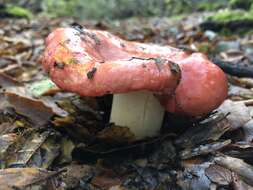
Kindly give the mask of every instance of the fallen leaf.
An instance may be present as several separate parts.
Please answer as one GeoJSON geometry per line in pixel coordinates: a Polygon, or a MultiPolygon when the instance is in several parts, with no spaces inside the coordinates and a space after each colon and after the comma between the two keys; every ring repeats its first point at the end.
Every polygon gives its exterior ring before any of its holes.
{"type": "Polygon", "coordinates": [[[232,181],[232,172],[229,170],[218,165],[214,164],[213,164],[204,170],[206,175],[211,181],[220,185],[229,185],[232,181]]]}
{"type": "Polygon", "coordinates": [[[4,94],[9,105],[14,108],[17,113],[21,115],[23,115],[29,118],[32,123],[38,126],[42,126],[49,122],[52,116],[55,115],[65,116],[69,115],[65,111],[60,109],[53,101],[47,100],[43,100],[45,101],[38,100],[25,96],[10,92],[5,92],[4,94]]]}
{"type": "Polygon", "coordinates": [[[253,119],[251,119],[251,120],[244,124],[243,126],[244,136],[244,140],[247,142],[253,142],[253,119]]]}
{"type": "Polygon", "coordinates": [[[37,98],[46,94],[49,95],[47,94],[52,94],[60,91],[60,90],[50,79],[46,78],[45,79],[38,81],[34,82],[31,84],[29,84],[27,88],[30,93],[33,97],[37,98]]]}
{"type": "Polygon", "coordinates": [[[230,100],[226,100],[217,110],[225,115],[227,115],[228,113],[227,119],[231,126],[232,131],[233,130],[243,126],[245,124],[250,120],[251,120],[250,110],[249,109],[244,103],[240,102],[235,102],[230,100]]]}
{"type": "Polygon", "coordinates": [[[134,140],[134,134],[132,133],[131,132],[128,127],[113,126],[109,126],[104,129],[97,134],[97,138],[99,138],[99,139],[111,142],[119,142],[123,143],[126,142],[130,142],[134,140]]]}
{"type": "Polygon", "coordinates": [[[65,167],[66,171],[66,172],[62,174],[63,181],[66,185],[68,190],[69,189],[72,189],[76,187],[83,181],[90,181],[94,174],[93,172],[93,168],[91,166],[87,165],[72,164],[65,167]]]}
{"type": "Polygon", "coordinates": [[[37,168],[10,168],[6,169],[1,169],[0,172],[0,179],[1,189],[3,190],[7,190],[24,189],[27,187],[34,185],[38,185],[41,184],[48,189],[51,187],[47,186],[46,187],[48,179],[49,180],[53,180],[52,179],[56,174],[57,176],[57,172],[52,172],[45,170],[37,168]]]}
{"type": "Polygon", "coordinates": [[[118,185],[122,184],[121,183],[121,181],[118,175],[111,170],[112,171],[109,171],[103,172],[98,175],[96,175],[96,176],[92,178],[91,184],[92,184],[97,187],[102,188],[108,189],[113,186],[118,185]]]}
{"type": "Polygon", "coordinates": [[[217,114],[219,115],[214,115],[214,116],[203,121],[200,125],[189,128],[186,132],[180,135],[175,141],[176,145],[178,145],[185,148],[188,147],[192,147],[202,143],[206,141],[215,141],[219,139],[223,134],[231,128],[230,124],[226,118],[223,114],[217,114]]]}

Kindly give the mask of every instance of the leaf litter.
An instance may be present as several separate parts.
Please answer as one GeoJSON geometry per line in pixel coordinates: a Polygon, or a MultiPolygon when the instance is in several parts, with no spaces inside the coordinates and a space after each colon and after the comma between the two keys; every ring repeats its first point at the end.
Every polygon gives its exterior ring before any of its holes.
{"type": "Polygon", "coordinates": [[[253,51],[251,43],[252,34],[241,36],[234,34],[229,37],[223,36],[210,29],[204,31],[195,20],[198,15],[193,15],[176,22],[166,18],[159,19],[155,18],[140,19],[136,18],[129,20],[105,22],[87,21],[79,21],[79,23],[89,28],[106,29],[126,39],[176,46],[190,52],[199,51],[206,53],[227,72],[229,83],[229,97],[220,108],[205,118],[178,118],[167,113],[163,126],[163,132],[159,137],[137,141],[132,141],[132,135],[127,129],[108,124],[108,117],[110,113],[111,95],[96,98],[84,97],[62,91],[49,79],[39,64],[44,47],[43,40],[52,29],[61,26],[68,26],[75,22],[71,19],[61,18],[56,19],[36,18],[32,20],[9,18],[1,19],[0,48],[0,149],[0,175],[1,189],[7,190],[16,189],[88,189],[92,190],[107,189],[115,190],[140,189],[150,190],[171,189],[252,189],[252,164],[253,149],[252,140],[253,86],[251,70],[253,59],[253,51]]]}

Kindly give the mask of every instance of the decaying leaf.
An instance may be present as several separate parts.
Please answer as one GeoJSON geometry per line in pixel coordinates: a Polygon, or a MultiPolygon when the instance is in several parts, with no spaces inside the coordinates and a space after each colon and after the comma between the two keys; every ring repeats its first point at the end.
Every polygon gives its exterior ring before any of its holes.
{"type": "Polygon", "coordinates": [[[13,123],[11,122],[2,122],[0,125],[0,134],[5,134],[12,133],[16,128],[20,127],[19,123],[20,124],[23,122],[18,122],[18,121],[13,123]]]}
{"type": "Polygon", "coordinates": [[[111,187],[116,185],[120,185],[121,183],[120,176],[119,176],[112,170],[106,170],[108,171],[104,171],[97,175],[93,177],[91,183],[95,186],[97,187],[109,189],[111,187]]]}
{"type": "Polygon", "coordinates": [[[63,182],[66,186],[67,189],[72,189],[78,186],[79,184],[84,182],[85,181],[90,181],[94,174],[93,168],[87,165],[71,164],[65,168],[66,170],[66,172],[62,174],[63,182]]]}
{"type": "Polygon", "coordinates": [[[250,186],[241,179],[240,176],[239,177],[236,173],[232,173],[232,180],[233,178],[232,186],[234,189],[235,190],[249,190],[253,189],[252,186],[250,186]]]}
{"type": "Polygon", "coordinates": [[[29,91],[32,96],[37,98],[44,95],[53,94],[60,91],[60,90],[50,79],[46,78],[45,79],[38,81],[35,82],[31,84],[27,87],[29,91]]]}
{"type": "Polygon", "coordinates": [[[225,148],[222,152],[227,155],[233,157],[242,159],[246,162],[250,164],[253,164],[252,156],[253,154],[253,143],[249,142],[241,141],[242,142],[238,142],[231,144],[225,148]]]}
{"type": "Polygon", "coordinates": [[[165,141],[160,142],[159,148],[155,149],[149,157],[148,156],[149,165],[151,165],[156,168],[162,168],[168,165],[168,164],[172,164],[175,162],[176,156],[176,150],[172,142],[173,141],[167,140],[163,140],[165,141]]]}
{"type": "Polygon", "coordinates": [[[30,96],[26,94],[26,90],[22,87],[14,87],[16,88],[11,88],[10,91],[6,91],[2,94],[0,96],[1,101],[0,105],[0,109],[3,110],[10,107],[14,108],[17,113],[21,115],[26,116],[29,120],[29,121],[33,123],[34,126],[42,126],[49,122],[51,117],[54,115],[58,115],[63,117],[68,115],[69,114],[65,111],[59,108],[53,100],[49,98],[45,98],[40,100],[31,98],[30,96]]]}
{"type": "Polygon", "coordinates": [[[231,82],[232,83],[239,86],[244,87],[253,88],[253,80],[252,78],[240,77],[242,78],[236,77],[231,77],[229,78],[231,82]]]}
{"type": "Polygon", "coordinates": [[[206,167],[205,172],[206,175],[211,181],[220,185],[229,185],[232,181],[232,172],[228,169],[222,167],[218,165],[212,164],[214,165],[210,165],[207,169],[206,167]]]}
{"type": "Polygon", "coordinates": [[[186,159],[200,155],[205,155],[209,153],[213,153],[227,146],[231,143],[231,140],[227,140],[225,141],[212,143],[210,144],[201,145],[192,149],[186,149],[180,152],[180,156],[182,159],[186,159]]]}
{"type": "Polygon", "coordinates": [[[253,91],[250,89],[243,88],[238,86],[232,85],[230,85],[228,93],[229,97],[232,99],[238,100],[239,98],[239,100],[248,99],[252,99],[253,97],[253,91]]]}
{"type": "Polygon", "coordinates": [[[231,128],[230,124],[226,118],[226,117],[222,114],[215,117],[217,118],[207,120],[207,122],[204,122],[200,125],[189,129],[187,131],[181,135],[176,139],[175,143],[181,147],[191,147],[199,144],[203,142],[213,140],[213,141],[217,140],[227,131],[231,129],[231,128]]]}
{"type": "Polygon", "coordinates": [[[253,166],[250,165],[246,163],[242,160],[237,158],[230,157],[230,156],[223,155],[221,156],[215,157],[215,162],[220,165],[235,172],[236,173],[240,176],[241,176],[244,181],[245,179],[245,182],[252,186],[253,184],[253,166]]]}
{"type": "Polygon", "coordinates": [[[177,179],[177,183],[180,188],[185,189],[199,189],[208,190],[210,187],[211,182],[207,176],[205,174],[205,169],[209,167],[210,163],[208,162],[204,163],[196,164],[188,164],[184,165],[184,167],[185,169],[179,173],[178,172],[177,179]]]}
{"type": "Polygon", "coordinates": [[[246,142],[252,142],[253,140],[253,119],[251,119],[251,120],[244,124],[243,126],[244,136],[245,134],[244,139],[246,142]]]}
{"type": "Polygon", "coordinates": [[[106,141],[117,142],[129,142],[134,140],[134,134],[132,133],[131,132],[128,127],[110,126],[109,126],[98,133],[97,136],[98,138],[106,141]]]}
{"type": "Polygon", "coordinates": [[[61,153],[59,159],[59,164],[70,163],[72,160],[72,152],[75,147],[74,143],[70,140],[72,139],[62,138],[61,143],[61,153]]]}
{"type": "Polygon", "coordinates": [[[35,124],[39,126],[43,126],[44,124],[48,123],[50,119],[54,114],[52,108],[48,107],[42,102],[38,100],[35,100],[24,97],[17,94],[11,93],[5,93],[8,103],[10,103],[11,106],[13,106],[17,113],[18,113],[27,117],[35,124]]]}
{"type": "Polygon", "coordinates": [[[44,142],[36,151],[30,160],[27,165],[30,167],[38,167],[48,169],[59,155],[60,154],[60,150],[59,137],[57,134],[51,133],[50,135],[44,142]]]}
{"type": "Polygon", "coordinates": [[[8,156],[5,157],[9,159],[7,160],[6,161],[6,165],[10,167],[23,167],[28,166],[48,168],[48,167],[52,162],[59,154],[59,145],[56,144],[52,138],[56,137],[53,132],[46,131],[42,133],[35,132],[29,133],[27,134],[18,141],[17,140],[16,145],[17,146],[13,147],[13,150],[8,152],[8,156]]]}
{"type": "Polygon", "coordinates": [[[6,152],[11,145],[14,144],[17,139],[17,135],[14,133],[8,133],[10,134],[2,135],[0,137],[0,159],[1,161],[4,157],[6,153],[6,152]]]}
{"type": "Polygon", "coordinates": [[[10,168],[8,169],[1,169],[0,172],[0,179],[1,189],[4,190],[8,190],[25,189],[26,187],[35,186],[43,186],[47,188],[47,189],[52,188],[54,187],[50,186],[50,185],[49,181],[54,179],[52,178],[58,174],[57,172],[52,172],[37,168],[10,168]]]}
{"type": "Polygon", "coordinates": [[[6,87],[22,86],[22,83],[19,82],[12,77],[6,74],[2,73],[0,73],[0,86],[5,88],[6,87]]]}
{"type": "Polygon", "coordinates": [[[236,129],[243,126],[245,124],[251,119],[250,111],[249,109],[244,103],[240,102],[234,102],[230,100],[226,100],[217,110],[225,115],[228,114],[227,118],[231,126],[231,129],[236,129]]]}

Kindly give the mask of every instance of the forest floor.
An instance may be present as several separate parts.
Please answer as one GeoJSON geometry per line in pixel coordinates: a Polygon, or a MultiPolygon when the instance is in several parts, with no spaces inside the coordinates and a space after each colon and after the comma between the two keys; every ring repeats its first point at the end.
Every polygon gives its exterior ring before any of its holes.
{"type": "Polygon", "coordinates": [[[227,73],[229,84],[229,96],[220,109],[205,118],[180,118],[167,113],[163,126],[163,133],[157,137],[135,142],[120,139],[121,129],[107,130],[106,118],[110,112],[111,95],[99,98],[81,97],[75,94],[62,91],[53,84],[41,67],[40,62],[44,47],[44,38],[55,28],[69,26],[73,23],[74,19],[60,18],[55,19],[43,18],[26,19],[4,18],[0,19],[0,119],[0,180],[0,190],[23,189],[85,189],[89,190],[98,189],[122,190],[129,189],[163,190],[172,189],[253,189],[253,119],[253,33],[242,31],[245,27],[245,23],[219,23],[217,32],[217,23],[203,23],[202,17],[194,14],[188,17],[172,19],[164,18],[136,18],[120,21],[103,22],[91,21],[78,21],[78,23],[88,28],[95,28],[109,31],[120,36],[125,39],[164,45],[170,45],[191,52],[200,51],[206,54],[227,73]]]}

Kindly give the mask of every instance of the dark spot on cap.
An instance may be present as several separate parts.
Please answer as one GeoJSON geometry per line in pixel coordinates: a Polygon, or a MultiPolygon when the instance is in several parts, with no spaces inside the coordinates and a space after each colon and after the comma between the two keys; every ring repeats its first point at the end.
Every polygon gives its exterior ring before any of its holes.
{"type": "Polygon", "coordinates": [[[55,61],[54,63],[54,67],[58,68],[59,69],[64,69],[65,64],[64,63],[55,61]]]}
{"type": "Polygon", "coordinates": [[[166,61],[164,59],[158,58],[154,58],[155,63],[159,71],[161,71],[162,67],[162,66],[166,61]]]}
{"type": "Polygon", "coordinates": [[[144,68],[148,67],[146,65],[146,64],[143,63],[142,66],[144,68]]]}
{"type": "Polygon", "coordinates": [[[120,45],[123,49],[125,46],[125,44],[121,42],[120,41],[120,45]]]}
{"type": "Polygon", "coordinates": [[[78,32],[83,33],[83,31],[84,27],[81,25],[75,22],[71,24],[71,27],[77,30],[78,32]]]}
{"type": "Polygon", "coordinates": [[[170,61],[167,62],[170,64],[170,69],[172,73],[176,74],[181,73],[181,70],[178,64],[174,62],[170,61]]]}
{"type": "Polygon", "coordinates": [[[100,45],[101,44],[100,40],[97,36],[96,34],[92,33],[87,35],[89,36],[89,37],[94,40],[97,45],[100,45]]]}
{"type": "Polygon", "coordinates": [[[87,73],[87,77],[88,79],[92,79],[94,75],[97,70],[97,69],[98,68],[94,67],[88,72],[87,73]]]}

